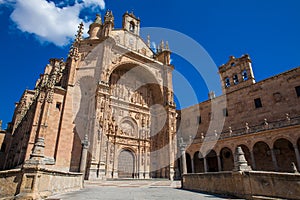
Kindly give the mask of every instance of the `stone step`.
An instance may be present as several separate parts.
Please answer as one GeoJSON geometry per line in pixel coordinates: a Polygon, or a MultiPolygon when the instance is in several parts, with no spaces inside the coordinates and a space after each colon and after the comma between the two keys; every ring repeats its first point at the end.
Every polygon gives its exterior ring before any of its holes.
{"type": "Polygon", "coordinates": [[[263,196],[252,196],[252,199],[255,200],[285,200],[287,199],[273,197],[263,196]]]}

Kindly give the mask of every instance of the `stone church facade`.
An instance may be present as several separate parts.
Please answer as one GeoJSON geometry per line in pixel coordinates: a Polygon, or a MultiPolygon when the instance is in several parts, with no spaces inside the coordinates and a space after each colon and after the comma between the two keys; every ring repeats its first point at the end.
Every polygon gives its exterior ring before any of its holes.
{"type": "Polygon", "coordinates": [[[172,72],[174,68],[170,63],[170,51],[167,44],[161,43],[160,48],[156,53],[150,49],[150,37],[145,43],[140,36],[140,20],[132,13],[124,13],[122,28],[118,29],[114,28],[114,17],[111,11],[107,11],[103,20],[99,14],[89,28],[89,38],[83,39],[83,24],[79,24],[79,29],[66,61],[59,59],[51,59],[44,72],[36,83],[35,89],[25,91],[16,107],[12,122],[9,125],[4,143],[4,156],[2,156],[1,169],[11,169],[26,164],[40,164],[49,169],[74,172],[85,172],[86,179],[93,180],[101,180],[109,178],[134,178],[145,179],[157,177],[174,179],[174,164],[177,146],[176,141],[176,111],[173,97],[172,78],[172,72]]]}
{"type": "Polygon", "coordinates": [[[232,171],[234,166],[234,152],[237,146],[241,146],[249,165],[255,170],[290,172],[300,168],[300,71],[299,67],[256,83],[249,55],[244,55],[239,58],[231,57],[227,63],[219,67],[219,72],[224,94],[216,98],[211,92],[208,100],[188,108],[176,111],[173,94],[172,77],[173,67],[170,63],[170,51],[167,43],[162,42],[155,53],[150,47],[150,37],[144,42],[140,36],[140,20],[132,13],[124,13],[122,27],[118,29],[114,27],[114,17],[111,11],[107,11],[103,19],[98,15],[89,28],[89,38],[83,38],[83,25],[81,24],[66,61],[59,59],[51,59],[44,72],[37,81],[34,90],[25,90],[19,102],[16,106],[12,122],[8,125],[1,149],[0,170],[17,168],[25,164],[37,164],[49,169],[71,172],[80,172],[85,174],[85,178],[91,180],[101,180],[115,178],[132,178],[145,179],[158,177],[173,179],[183,173],[190,173],[224,171],[232,171]],[[211,122],[220,120],[221,130],[211,128],[211,122]],[[176,159],[182,155],[181,160],[176,159]]]}

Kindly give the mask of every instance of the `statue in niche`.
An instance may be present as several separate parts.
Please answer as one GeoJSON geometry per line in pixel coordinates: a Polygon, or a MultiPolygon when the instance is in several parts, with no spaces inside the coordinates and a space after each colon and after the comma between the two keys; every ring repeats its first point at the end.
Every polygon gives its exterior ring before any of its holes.
{"type": "Polygon", "coordinates": [[[127,86],[125,85],[123,85],[123,98],[126,102],[128,100],[127,97],[128,99],[128,95],[127,91],[128,93],[127,86]]]}
{"type": "Polygon", "coordinates": [[[112,145],[110,145],[110,164],[114,163],[113,162],[114,152],[114,146],[112,145]]]}
{"type": "Polygon", "coordinates": [[[100,111],[103,112],[105,107],[105,100],[103,99],[101,99],[100,107],[100,111]]]}
{"type": "Polygon", "coordinates": [[[124,85],[121,85],[120,83],[120,92],[119,97],[122,99],[124,99],[124,85]]]}
{"type": "Polygon", "coordinates": [[[141,152],[142,160],[141,158],[142,162],[141,162],[143,166],[145,163],[145,159],[144,148],[141,148],[141,152]]]}
{"type": "Polygon", "coordinates": [[[130,87],[125,88],[127,89],[127,101],[132,100],[130,99],[131,95],[131,92],[130,87]]]}
{"type": "Polygon", "coordinates": [[[135,118],[137,120],[139,120],[140,116],[140,114],[138,113],[136,113],[135,118]]]}
{"type": "Polygon", "coordinates": [[[137,103],[137,93],[135,91],[133,94],[133,103],[137,103]]]}
{"type": "Polygon", "coordinates": [[[100,127],[97,131],[98,140],[102,139],[101,138],[101,131],[100,127]]]}

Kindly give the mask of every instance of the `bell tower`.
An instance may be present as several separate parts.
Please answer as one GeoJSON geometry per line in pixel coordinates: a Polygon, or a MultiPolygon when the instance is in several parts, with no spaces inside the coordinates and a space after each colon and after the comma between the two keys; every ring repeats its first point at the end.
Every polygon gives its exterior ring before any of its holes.
{"type": "Polygon", "coordinates": [[[234,56],[230,56],[229,61],[225,64],[221,65],[219,68],[219,72],[221,80],[223,93],[226,93],[254,84],[255,82],[254,76],[251,63],[252,63],[250,57],[246,54],[239,58],[235,58],[234,56]]]}
{"type": "Polygon", "coordinates": [[[123,23],[122,27],[123,29],[128,31],[136,35],[139,35],[140,29],[140,19],[136,17],[133,13],[133,12],[130,13],[126,12],[123,16],[123,23]]]}

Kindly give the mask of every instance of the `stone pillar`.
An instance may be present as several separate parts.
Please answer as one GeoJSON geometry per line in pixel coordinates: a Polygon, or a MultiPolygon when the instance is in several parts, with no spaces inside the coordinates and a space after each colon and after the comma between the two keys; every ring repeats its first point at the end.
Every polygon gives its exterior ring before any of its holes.
{"type": "Polygon", "coordinates": [[[118,151],[118,147],[114,141],[113,146],[114,144],[114,149],[113,164],[113,178],[118,178],[118,166],[116,165],[117,161],[119,155],[117,155],[118,151]]]}
{"type": "Polygon", "coordinates": [[[255,170],[256,168],[256,164],[254,155],[253,151],[250,151],[251,159],[252,165],[252,169],[255,170]]]}
{"type": "Polygon", "coordinates": [[[180,152],[181,158],[182,174],[187,174],[186,156],[185,152],[186,144],[184,142],[182,137],[181,136],[179,143],[180,152]]]}
{"type": "Polygon", "coordinates": [[[82,150],[81,157],[80,168],[80,172],[83,173],[83,177],[85,175],[86,167],[87,159],[88,151],[89,143],[88,139],[88,135],[86,134],[83,141],[82,142],[82,150]]]}
{"type": "Polygon", "coordinates": [[[273,148],[269,151],[271,151],[271,153],[273,164],[275,171],[278,171],[278,166],[276,156],[273,148]]]}
{"type": "Polygon", "coordinates": [[[149,156],[150,158],[150,153],[148,153],[148,148],[145,144],[145,173],[144,171],[145,175],[145,179],[149,179],[151,177],[149,176],[150,170],[150,161],[149,163],[150,159],[149,156]]]}
{"type": "Polygon", "coordinates": [[[30,159],[25,162],[25,164],[43,165],[45,164],[44,161],[44,151],[45,147],[44,138],[40,137],[36,139],[32,152],[30,155],[30,159]]]}
{"type": "Polygon", "coordinates": [[[192,173],[196,173],[194,171],[194,161],[192,157],[191,160],[191,165],[192,173]]]}
{"type": "Polygon", "coordinates": [[[219,172],[222,171],[222,167],[221,162],[220,155],[217,155],[218,169],[219,172]]]}
{"type": "Polygon", "coordinates": [[[109,137],[107,143],[106,147],[107,151],[106,154],[107,152],[106,160],[105,177],[110,179],[113,178],[113,158],[111,156],[114,152],[113,148],[113,144],[110,142],[109,137]]]}
{"type": "Polygon", "coordinates": [[[206,157],[203,157],[204,163],[204,172],[207,173],[208,171],[207,166],[207,162],[206,157]]]}
{"type": "Polygon", "coordinates": [[[298,169],[300,172],[300,157],[299,150],[297,145],[294,145],[294,149],[296,157],[298,169]]]}
{"type": "MultiPolygon", "coordinates": [[[[175,160],[175,154],[177,154],[176,147],[177,145],[176,140],[177,142],[175,133],[172,137],[172,133],[170,136],[172,139],[172,141],[170,141],[169,150],[170,159],[169,172],[169,178],[170,180],[174,180],[175,172],[175,166],[174,168],[175,160]]],[[[172,128],[171,129],[172,131],[172,128]]]]}
{"type": "Polygon", "coordinates": [[[144,172],[142,164],[142,158],[143,156],[141,151],[141,147],[139,145],[138,152],[138,178],[141,179],[143,178],[143,174],[144,172]]]}
{"type": "Polygon", "coordinates": [[[185,149],[185,145],[182,144],[180,147],[181,156],[182,170],[182,174],[187,174],[187,169],[186,160],[185,149]]]}

